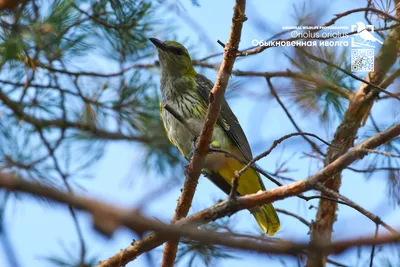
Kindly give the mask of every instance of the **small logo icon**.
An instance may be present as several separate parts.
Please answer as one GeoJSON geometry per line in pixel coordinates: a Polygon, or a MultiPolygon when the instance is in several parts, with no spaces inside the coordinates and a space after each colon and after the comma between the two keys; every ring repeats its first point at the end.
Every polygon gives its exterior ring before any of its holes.
{"type": "Polygon", "coordinates": [[[357,35],[356,33],[355,36],[358,36],[360,41],[356,42],[354,37],[351,38],[352,47],[375,47],[369,43],[373,42],[377,42],[381,44],[383,44],[384,43],[374,36],[374,26],[372,25],[366,25],[362,22],[356,22],[356,25],[351,25],[351,30],[353,31],[357,31],[357,35]]]}

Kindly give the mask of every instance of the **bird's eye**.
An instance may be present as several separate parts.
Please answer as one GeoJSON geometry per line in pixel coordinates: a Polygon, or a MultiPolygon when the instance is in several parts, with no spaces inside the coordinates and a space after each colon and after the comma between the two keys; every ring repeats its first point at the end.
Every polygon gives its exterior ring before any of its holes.
{"type": "Polygon", "coordinates": [[[183,50],[179,48],[177,49],[176,50],[176,54],[179,55],[183,55],[183,50]]]}
{"type": "Polygon", "coordinates": [[[183,49],[182,49],[178,47],[169,47],[168,50],[172,53],[178,55],[183,55],[184,53],[183,49]]]}

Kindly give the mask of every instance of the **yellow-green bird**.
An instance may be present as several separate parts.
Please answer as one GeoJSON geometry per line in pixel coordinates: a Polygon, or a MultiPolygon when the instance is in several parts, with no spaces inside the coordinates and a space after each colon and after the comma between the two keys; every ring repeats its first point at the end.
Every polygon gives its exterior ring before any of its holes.
{"type": "MultiPolygon", "coordinates": [[[[167,104],[178,113],[200,134],[203,126],[207,110],[209,93],[214,84],[204,76],[197,73],[193,67],[190,56],[186,48],[178,42],[172,41],[161,41],[155,38],[150,38],[151,42],[157,47],[161,69],[161,85],[162,101],[160,105],[160,112],[166,132],[170,141],[186,159],[190,158],[194,137],[188,129],[174,116],[162,107],[167,104]]],[[[244,161],[251,161],[252,153],[246,137],[236,117],[225,100],[223,100],[220,115],[212,137],[212,146],[234,153],[244,161]]],[[[221,153],[211,153],[206,158],[203,173],[216,185],[226,193],[229,194],[233,177],[236,172],[245,166],[232,157],[227,157],[221,153]]],[[[261,229],[268,235],[273,235],[280,229],[280,221],[272,204],[266,204],[252,212],[261,229]]],[[[265,188],[259,174],[253,169],[248,169],[240,178],[238,189],[240,195],[255,193],[265,188]]]]}

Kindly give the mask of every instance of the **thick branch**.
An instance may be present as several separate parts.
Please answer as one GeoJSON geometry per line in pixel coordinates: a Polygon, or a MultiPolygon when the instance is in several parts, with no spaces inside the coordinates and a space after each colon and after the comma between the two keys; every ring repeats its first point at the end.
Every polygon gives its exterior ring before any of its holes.
{"type": "Polygon", "coordinates": [[[17,6],[20,2],[21,2],[23,1],[15,0],[0,0],[0,10],[8,9],[12,9],[17,6]]]}
{"type": "MultiPolygon", "coordinates": [[[[222,63],[218,72],[216,81],[209,95],[209,104],[205,122],[200,136],[196,146],[196,150],[191,160],[187,169],[187,173],[183,189],[172,221],[176,221],[186,216],[190,208],[197,185],[197,182],[204,164],[205,158],[207,156],[210,142],[214,128],[220,113],[221,105],[228,82],[238,50],[243,22],[246,20],[245,11],[246,0],[236,0],[229,39],[224,49],[224,55],[222,63]]],[[[165,247],[163,256],[162,265],[163,267],[173,266],[176,256],[177,248],[179,240],[168,241],[165,247]]]]}

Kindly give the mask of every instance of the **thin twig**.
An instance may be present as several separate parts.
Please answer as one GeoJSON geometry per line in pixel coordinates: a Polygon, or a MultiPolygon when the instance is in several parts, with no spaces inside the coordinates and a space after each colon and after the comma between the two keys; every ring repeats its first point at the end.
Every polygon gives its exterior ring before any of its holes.
{"type": "MultiPolygon", "coordinates": [[[[270,89],[271,94],[274,96],[278,103],[282,108],[289,119],[298,132],[303,132],[297,124],[282,101],[281,100],[274,87],[272,83],[271,82],[270,78],[266,78],[266,80],[270,89]]],[[[325,155],[314,142],[305,136],[302,137],[311,145],[311,146],[316,152],[323,156],[325,156],[325,155]]]]}
{"type": "Polygon", "coordinates": [[[297,133],[292,133],[284,136],[274,141],[272,145],[271,145],[269,149],[255,157],[250,161],[248,162],[246,166],[241,169],[238,173],[238,176],[240,176],[257,161],[269,155],[275,147],[285,140],[292,137],[297,136],[311,136],[317,139],[322,142],[328,146],[339,148],[335,145],[333,145],[314,134],[310,133],[299,132],[297,133]]]}
{"type": "MultiPolygon", "coordinates": [[[[375,254],[375,247],[376,247],[374,243],[371,248],[370,261],[370,267],[373,267],[373,262],[375,254]]],[[[379,224],[376,224],[375,237],[374,235],[375,239],[378,238],[379,226],[379,224]]]]}
{"type": "Polygon", "coordinates": [[[346,168],[354,172],[363,173],[369,173],[377,171],[400,171],[400,168],[390,167],[378,167],[363,169],[358,169],[351,167],[346,168]]]}
{"type": "Polygon", "coordinates": [[[398,233],[396,230],[384,222],[377,216],[373,214],[367,210],[363,208],[346,197],[324,186],[320,183],[315,184],[317,190],[319,190],[325,194],[329,195],[335,199],[340,199],[344,201],[351,207],[355,209],[367,217],[376,224],[381,225],[385,228],[392,233],[398,233]]]}
{"type": "Polygon", "coordinates": [[[283,214],[290,216],[295,218],[304,224],[309,227],[311,226],[311,223],[306,220],[300,216],[291,212],[279,208],[275,208],[276,211],[283,214]]]}
{"type": "Polygon", "coordinates": [[[217,39],[217,43],[223,48],[225,48],[225,45],[222,41],[218,40],[217,39]]]}
{"type": "Polygon", "coordinates": [[[362,150],[368,153],[370,153],[382,155],[389,157],[400,158],[400,155],[389,153],[391,152],[381,151],[369,149],[364,149],[362,150]]]}
{"type": "Polygon", "coordinates": [[[339,204],[345,205],[349,207],[350,207],[354,208],[351,205],[344,201],[343,201],[333,198],[325,196],[304,196],[303,195],[299,196],[299,197],[307,201],[315,199],[323,199],[338,203],[339,204]]]}
{"type": "Polygon", "coordinates": [[[341,267],[350,267],[349,265],[345,265],[341,263],[334,261],[328,258],[327,259],[327,263],[330,263],[336,266],[341,267]]]}

